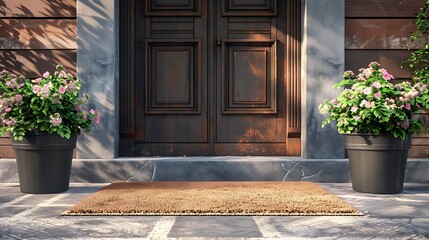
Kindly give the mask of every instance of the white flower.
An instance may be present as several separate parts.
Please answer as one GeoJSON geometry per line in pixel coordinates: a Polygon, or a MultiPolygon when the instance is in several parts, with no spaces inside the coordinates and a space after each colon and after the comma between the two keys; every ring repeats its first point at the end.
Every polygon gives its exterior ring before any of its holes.
{"type": "Polygon", "coordinates": [[[363,92],[365,92],[363,93],[367,95],[370,94],[372,92],[372,88],[370,87],[366,87],[368,88],[365,88],[363,92]]]}

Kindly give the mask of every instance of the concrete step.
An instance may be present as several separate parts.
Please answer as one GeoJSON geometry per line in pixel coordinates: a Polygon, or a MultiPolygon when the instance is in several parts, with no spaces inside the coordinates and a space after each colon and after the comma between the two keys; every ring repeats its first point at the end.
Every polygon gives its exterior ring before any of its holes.
{"type": "MultiPolygon", "coordinates": [[[[101,159],[73,159],[71,183],[105,183],[117,181],[308,181],[324,183],[341,183],[350,182],[348,159],[308,159],[296,157],[246,157],[223,156],[219,157],[148,157],[101,159]]],[[[408,159],[405,182],[414,183],[429,183],[429,159],[408,159]]],[[[19,183],[15,159],[0,159],[0,183],[19,183]]]]}

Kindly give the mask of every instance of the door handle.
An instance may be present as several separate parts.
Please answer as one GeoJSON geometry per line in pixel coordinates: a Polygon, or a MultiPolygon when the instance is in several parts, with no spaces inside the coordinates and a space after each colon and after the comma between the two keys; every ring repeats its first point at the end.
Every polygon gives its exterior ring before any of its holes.
{"type": "Polygon", "coordinates": [[[222,42],[220,37],[218,37],[217,40],[217,45],[220,46],[222,45],[222,42]]]}

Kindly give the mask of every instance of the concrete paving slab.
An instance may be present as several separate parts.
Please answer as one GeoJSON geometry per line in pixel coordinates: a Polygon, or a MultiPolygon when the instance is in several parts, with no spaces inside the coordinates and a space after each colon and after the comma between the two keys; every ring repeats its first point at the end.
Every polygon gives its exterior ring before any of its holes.
{"type": "Polygon", "coordinates": [[[184,216],[180,217],[177,217],[168,237],[178,238],[181,237],[199,237],[218,238],[222,237],[245,238],[259,238],[263,237],[255,221],[251,217],[235,216],[184,216]]]}
{"type": "Polygon", "coordinates": [[[21,194],[18,185],[0,184],[0,239],[315,239],[429,239],[429,184],[406,184],[403,194],[389,195],[366,194],[353,192],[350,184],[332,183],[323,183],[322,186],[366,214],[366,216],[286,216],[282,217],[260,216],[108,216],[60,216],[60,213],[106,184],[72,184],[69,191],[59,194],[21,194]]]}
{"type": "Polygon", "coordinates": [[[355,207],[366,215],[378,217],[378,216],[394,218],[399,216],[402,218],[429,218],[429,184],[406,184],[402,193],[398,194],[371,194],[354,192],[350,186],[350,184],[319,184],[332,193],[336,194],[338,196],[355,207]]]}

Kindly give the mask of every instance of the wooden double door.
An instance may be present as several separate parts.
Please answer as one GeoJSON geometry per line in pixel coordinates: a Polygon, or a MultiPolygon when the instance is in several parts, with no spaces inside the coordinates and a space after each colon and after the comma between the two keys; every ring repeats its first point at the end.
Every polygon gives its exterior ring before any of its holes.
{"type": "Polygon", "coordinates": [[[288,107],[292,98],[288,97],[289,66],[294,66],[287,61],[298,60],[288,57],[288,22],[287,13],[291,3],[281,0],[143,0],[135,0],[134,7],[135,16],[134,27],[135,35],[134,60],[135,72],[133,90],[134,100],[133,155],[161,156],[172,155],[286,155],[290,147],[296,150],[296,146],[291,146],[288,140],[292,133],[299,133],[299,127],[288,124],[288,107]]]}

